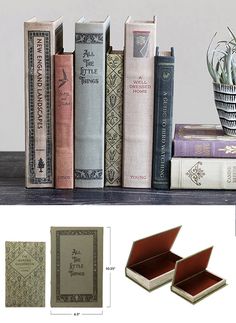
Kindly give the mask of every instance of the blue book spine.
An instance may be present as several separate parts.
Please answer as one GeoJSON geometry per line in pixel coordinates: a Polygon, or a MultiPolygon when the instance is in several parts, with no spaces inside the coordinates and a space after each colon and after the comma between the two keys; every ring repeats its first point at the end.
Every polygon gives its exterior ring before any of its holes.
{"type": "Polygon", "coordinates": [[[174,81],[174,64],[175,60],[173,47],[170,52],[166,52],[166,55],[159,55],[159,51],[157,46],[155,61],[155,83],[154,106],[154,129],[153,152],[153,167],[152,186],[157,189],[161,189],[165,190],[170,188],[170,162],[172,155],[172,129],[173,107],[174,81]]]}

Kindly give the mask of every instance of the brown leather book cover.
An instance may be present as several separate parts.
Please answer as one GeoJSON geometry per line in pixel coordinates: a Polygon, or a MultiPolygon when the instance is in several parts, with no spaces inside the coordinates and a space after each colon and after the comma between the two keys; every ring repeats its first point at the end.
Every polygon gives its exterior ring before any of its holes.
{"type": "Polygon", "coordinates": [[[226,284],[225,279],[219,277],[211,273],[207,269],[208,263],[210,258],[213,247],[210,247],[186,258],[180,260],[176,262],[175,272],[172,283],[171,290],[193,303],[194,303],[206,296],[210,293],[218,289],[226,284]]]}
{"type": "Polygon", "coordinates": [[[73,71],[74,57],[73,53],[62,53],[55,55],[55,148],[55,187],[59,189],[72,189],[74,186],[74,142],[73,138],[74,128],[74,78],[73,71]]]}
{"type": "Polygon", "coordinates": [[[156,234],[134,242],[129,257],[126,268],[126,275],[140,285],[148,290],[151,290],[164,284],[172,279],[176,261],[182,258],[171,251],[172,246],[176,238],[181,227],[177,227],[172,229],[156,234]]]}

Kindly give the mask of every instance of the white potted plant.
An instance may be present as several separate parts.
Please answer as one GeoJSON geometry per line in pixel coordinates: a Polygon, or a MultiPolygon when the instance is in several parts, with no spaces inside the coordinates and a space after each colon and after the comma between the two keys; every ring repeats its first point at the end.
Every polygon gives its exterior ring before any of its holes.
{"type": "Polygon", "coordinates": [[[215,103],[221,123],[224,133],[231,136],[236,136],[236,38],[233,33],[229,27],[227,27],[229,32],[230,38],[229,40],[218,41],[214,49],[211,49],[214,38],[215,39],[217,32],[213,37],[209,45],[207,52],[207,62],[208,70],[213,80],[213,84],[215,103]]]}

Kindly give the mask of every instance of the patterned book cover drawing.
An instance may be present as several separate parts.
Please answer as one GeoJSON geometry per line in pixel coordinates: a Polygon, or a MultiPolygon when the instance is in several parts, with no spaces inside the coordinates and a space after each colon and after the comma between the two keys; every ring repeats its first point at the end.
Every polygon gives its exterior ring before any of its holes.
{"type": "Polygon", "coordinates": [[[45,242],[6,242],[5,246],[6,250],[6,307],[45,307],[45,242]]]}

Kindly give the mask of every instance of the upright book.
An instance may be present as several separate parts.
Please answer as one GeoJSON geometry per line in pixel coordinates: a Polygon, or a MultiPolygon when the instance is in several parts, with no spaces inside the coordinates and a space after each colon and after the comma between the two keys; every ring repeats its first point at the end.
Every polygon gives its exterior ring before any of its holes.
{"type": "Polygon", "coordinates": [[[174,83],[174,50],[173,48],[169,51],[159,53],[159,48],[157,47],[155,62],[155,73],[154,116],[154,131],[153,154],[153,167],[152,186],[157,189],[170,189],[170,162],[172,155],[172,127],[173,105],[174,83]]]}
{"type": "Polygon", "coordinates": [[[50,187],[54,187],[54,60],[53,55],[57,52],[62,50],[63,44],[63,31],[62,18],[48,22],[40,22],[33,18],[24,23],[25,62],[25,137],[26,141],[25,145],[26,157],[26,187],[31,188],[50,187]]]}
{"type": "Polygon", "coordinates": [[[151,188],[152,162],[153,138],[153,121],[154,99],[154,60],[156,45],[156,17],[151,21],[139,22],[141,21],[132,21],[130,16],[125,23],[125,55],[124,78],[124,116],[123,125],[124,129],[123,134],[123,187],[146,188],[151,188]]]}
{"type": "Polygon", "coordinates": [[[172,158],[171,163],[171,189],[221,189],[236,190],[236,159],[224,158],[172,158]]]}
{"type": "Polygon", "coordinates": [[[212,250],[213,247],[210,247],[195,254],[183,259],[176,262],[175,270],[174,275],[172,282],[171,290],[184,298],[192,303],[195,303],[204,297],[226,285],[226,280],[220,277],[213,274],[207,270],[208,265],[212,250]]]}
{"type": "Polygon", "coordinates": [[[117,51],[112,49],[107,53],[106,78],[106,109],[105,132],[105,186],[121,186],[122,182],[122,151],[123,117],[123,66],[124,60],[123,51],[117,51]]]}
{"type": "Polygon", "coordinates": [[[51,227],[51,307],[102,307],[102,294],[103,260],[103,228],[99,227],[51,227]]]}
{"type": "Polygon", "coordinates": [[[6,277],[6,287],[5,291],[6,307],[45,307],[45,242],[12,242],[8,241],[5,243],[6,253],[6,269],[5,273],[6,277]]]}
{"type": "Polygon", "coordinates": [[[221,126],[212,124],[213,125],[201,124],[176,124],[175,128],[174,143],[174,157],[211,157],[236,158],[236,138],[225,135],[221,126]]]}
{"type": "Polygon", "coordinates": [[[55,188],[62,189],[72,189],[74,186],[74,72],[73,53],[61,53],[55,55],[55,188]]]}
{"type": "Polygon", "coordinates": [[[75,187],[82,188],[102,188],[104,185],[104,173],[105,119],[105,77],[106,53],[109,47],[110,23],[110,19],[108,16],[104,22],[87,22],[83,16],[75,25],[75,187]]]}

